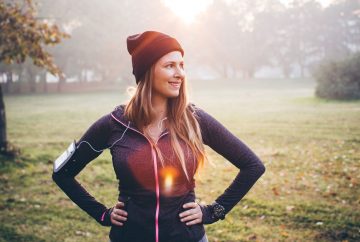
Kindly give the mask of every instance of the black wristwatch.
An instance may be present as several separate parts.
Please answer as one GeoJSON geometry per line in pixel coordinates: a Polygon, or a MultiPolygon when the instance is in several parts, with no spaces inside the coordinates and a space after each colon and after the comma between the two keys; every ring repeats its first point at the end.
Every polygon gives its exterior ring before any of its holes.
{"type": "Polygon", "coordinates": [[[212,218],[217,220],[219,219],[223,220],[225,217],[225,208],[223,206],[216,202],[215,202],[213,203],[212,203],[210,207],[211,207],[212,213],[212,218]]]}

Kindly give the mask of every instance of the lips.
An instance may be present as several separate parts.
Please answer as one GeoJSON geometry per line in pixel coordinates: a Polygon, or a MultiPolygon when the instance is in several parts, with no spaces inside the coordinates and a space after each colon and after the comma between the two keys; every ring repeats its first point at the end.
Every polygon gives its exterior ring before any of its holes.
{"type": "Polygon", "coordinates": [[[180,88],[181,84],[181,82],[169,82],[169,83],[172,87],[179,88],[180,88]]]}

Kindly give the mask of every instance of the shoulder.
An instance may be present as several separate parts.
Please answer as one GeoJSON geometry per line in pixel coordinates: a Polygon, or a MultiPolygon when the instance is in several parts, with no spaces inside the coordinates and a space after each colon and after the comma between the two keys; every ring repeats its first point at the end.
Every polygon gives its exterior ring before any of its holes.
{"type": "Polygon", "coordinates": [[[112,117],[112,119],[115,119],[119,121],[124,122],[126,121],[126,118],[124,114],[125,112],[126,104],[121,104],[117,106],[113,109],[114,110],[109,113],[110,117],[112,117]]]}
{"type": "Polygon", "coordinates": [[[201,113],[202,112],[204,111],[199,107],[199,106],[192,102],[189,103],[187,108],[193,113],[191,114],[197,115],[201,113]]]}
{"type": "Polygon", "coordinates": [[[106,129],[106,130],[110,129],[110,124],[111,116],[108,112],[107,114],[104,114],[97,119],[92,125],[92,129],[95,129],[100,131],[106,129]]]}
{"type": "Polygon", "coordinates": [[[204,109],[194,103],[190,102],[188,106],[189,109],[198,121],[198,122],[202,122],[207,120],[210,116],[204,109]]]}
{"type": "Polygon", "coordinates": [[[116,106],[110,114],[115,113],[119,114],[123,114],[125,110],[126,105],[125,104],[121,104],[117,106],[116,106]]]}
{"type": "Polygon", "coordinates": [[[123,119],[125,107],[124,103],[120,105],[116,106],[113,110],[109,112],[104,114],[97,119],[93,124],[92,126],[95,126],[96,128],[103,129],[107,129],[111,130],[114,126],[114,118],[119,119],[123,119]]]}

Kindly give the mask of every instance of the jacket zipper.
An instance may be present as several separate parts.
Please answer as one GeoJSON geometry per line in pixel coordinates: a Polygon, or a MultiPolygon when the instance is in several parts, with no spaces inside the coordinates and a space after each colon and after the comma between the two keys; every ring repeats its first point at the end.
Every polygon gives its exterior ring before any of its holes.
{"type": "Polygon", "coordinates": [[[155,143],[151,142],[147,137],[137,130],[133,128],[127,126],[122,122],[119,120],[111,113],[111,116],[118,122],[124,126],[138,133],[144,137],[149,143],[151,147],[152,157],[152,158],[154,165],[155,182],[156,188],[156,205],[155,224],[155,234],[156,242],[159,242],[159,223],[158,225],[159,220],[160,200],[159,196],[160,196],[159,180],[158,176],[157,159],[156,150],[155,152],[154,146],[156,146],[161,137],[169,133],[167,132],[161,134],[155,143]]]}

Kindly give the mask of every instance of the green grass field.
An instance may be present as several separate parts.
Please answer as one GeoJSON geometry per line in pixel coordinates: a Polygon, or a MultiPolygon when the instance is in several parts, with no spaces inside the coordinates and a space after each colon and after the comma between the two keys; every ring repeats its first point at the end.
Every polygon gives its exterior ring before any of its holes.
{"type": "MultiPolygon", "coordinates": [[[[360,241],[360,235],[360,101],[346,102],[321,100],[314,97],[314,84],[308,80],[292,80],[287,82],[277,80],[234,82],[221,80],[216,82],[199,82],[191,87],[191,100],[214,116],[251,148],[262,160],[266,167],[266,172],[250,191],[228,215],[226,220],[205,227],[210,242],[251,241],[360,241]]],[[[21,155],[13,160],[0,157],[0,241],[68,241],[107,241],[109,228],[100,226],[66,197],[51,179],[52,160],[63,151],[73,139],[78,139],[94,121],[128,98],[121,89],[116,91],[81,94],[62,94],[10,96],[5,97],[8,126],[8,137],[10,142],[21,149],[21,155]]],[[[83,170],[77,178],[88,191],[107,206],[113,206],[117,197],[117,182],[113,171],[110,154],[106,151],[83,170]]],[[[236,175],[238,169],[208,148],[209,157],[213,164],[206,164],[197,181],[196,193],[201,201],[209,203],[219,196],[236,175]]]]}

